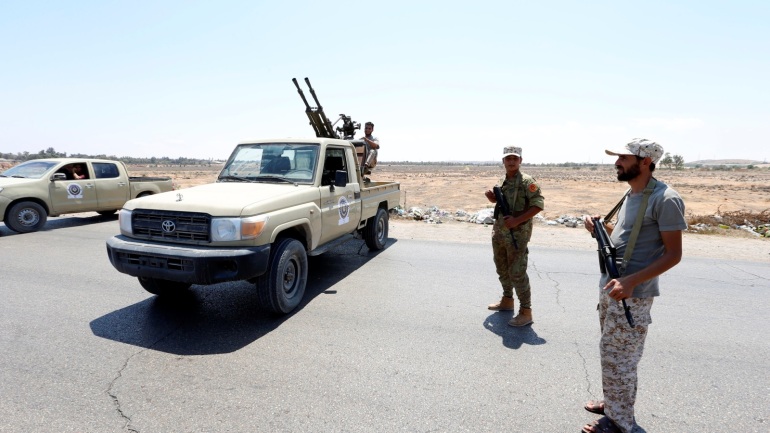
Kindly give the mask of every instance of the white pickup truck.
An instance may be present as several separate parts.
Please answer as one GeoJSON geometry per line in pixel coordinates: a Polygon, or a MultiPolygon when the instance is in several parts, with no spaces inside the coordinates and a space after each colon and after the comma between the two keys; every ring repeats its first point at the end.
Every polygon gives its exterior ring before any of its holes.
{"type": "Polygon", "coordinates": [[[129,177],[125,165],[119,161],[96,159],[66,158],[40,159],[27,161],[0,173],[0,221],[4,221],[7,227],[16,232],[23,233],[40,230],[47,221],[47,217],[71,213],[95,211],[103,215],[113,214],[123,206],[125,202],[131,199],[173,190],[171,178],[147,177],[129,177]]]}
{"type": "Polygon", "coordinates": [[[187,289],[193,284],[208,285],[226,281],[245,280],[255,283],[258,299],[263,308],[274,313],[288,313],[299,305],[304,295],[308,268],[307,256],[319,254],[347,240],[362,237],[371,250],[384,249],[388,234],[388,213],[400,202],[400,184],[396,182],[366,182],[360,174],[361,157],[352,141],[330,138],[251,141],[239,144],[228,160],[215,183],[128,201],[118,215],[121,234],[107,240],[107,251],[112,265],[120,272],[137,277],[142,287],[151,293],[162,296],[171,295],[187,289]]]}

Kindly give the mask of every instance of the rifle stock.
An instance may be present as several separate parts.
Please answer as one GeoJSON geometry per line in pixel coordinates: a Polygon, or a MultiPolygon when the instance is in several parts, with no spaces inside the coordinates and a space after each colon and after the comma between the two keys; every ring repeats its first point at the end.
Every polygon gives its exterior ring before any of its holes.
{"type": "MultiPolygon", "coordinates": [[[[496,186],[492,188],[495,196],[497,205],[502,212],[504,216],[513,216],[507,203],[500,187],[496,186]]],[[[518,250],[518,245],[514,235],[514,230],[510,229],[511,236],[515,249],[518,250]]]]}
{"type": "MultiPolygon", "coordinates": [[[[609,236],[604,225],[604,221],[600,218],[592,218],[594,235],[598,244],[599,263],[602,274],[608,274],[613,279],[619,278],[620,274],[617,268],[616,259],[616,249],[609,236]]],[[[635,327],[635,321],[624,298],[622,302],[626,318],[631,328],[635,327]]]]}

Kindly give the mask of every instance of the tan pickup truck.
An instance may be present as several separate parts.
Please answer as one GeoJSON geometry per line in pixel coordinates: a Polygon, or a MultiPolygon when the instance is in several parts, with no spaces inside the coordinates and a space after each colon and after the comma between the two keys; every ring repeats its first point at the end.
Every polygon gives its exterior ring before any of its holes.
{"type": "Polygon", "coordinates": [[[48,217],[71,213],[95,211],[104,215],[112,214],[123,207],[125,202],[131,199],[173,190],[172,180],[168,178],[144,177],[129,177],[125,165],[118,161],[95,159],[65,158],[39,159],[27,161],[0,173],[0,221],[4,221],[7,227],[14,231],[22,233],[37,231],[43,227],[48,217]]]}
{"type": "Polygon", "coordinates": [[[388,234],[388,213],[400,202],[400,184],[395,182],[365,182],[361,175],[361,160],[352,141],[329,138],[302,139],[261,140],[239,144],[228,160],[215,183],[129,201],[120,212],[120,234],[107,240],[108,259],[119,272],[138,277],[141,286],[151,293],[163,296],[172,295],[188,289],[192,284],[209,285],[225,281],[246,280],[255,283],[259,302],[267,311],[287,314],[299,305],[304,295],[308,269],[307,256],[319,254],[347,240],[363,238],[371,251],[385,248],[388,234]]]}

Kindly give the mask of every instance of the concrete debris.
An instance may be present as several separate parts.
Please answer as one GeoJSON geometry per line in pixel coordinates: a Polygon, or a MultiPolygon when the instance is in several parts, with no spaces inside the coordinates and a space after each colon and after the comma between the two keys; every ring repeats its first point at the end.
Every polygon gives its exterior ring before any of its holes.
{"type": "MultiPolygon", "coordinates": [[[[391,211],[392,215],[402,218],[423,221],[429,224],[441,224],[447,221],[456,221],[487,225],[495,224],[493,216],[494,212],[494,208],[484,208],[474,213],[470,213],[460,208],[453,213],[448,211],[442,210],[435,206],[425,209],[417,207],[412,207],[405,211],[400,205],[391,211]]],[[[583,227],[582,217],[578,217],[570,215],[564,215],[552,220],[547,219],[543,215],[539,214],[534,217],[535,223],[554,225],[562,225],[572,228],[583,227]]]]}
{"type": "MultiPolygon", "coordinates": [[[[423,221],[428,224],[441,224],[447,221],[456,221],[487,225],[494,224],[494,208],[484,208],[474,213],[470,213],[462,209],[458,209],[453,213],[442,210],[435,206],[424,209],[417,207],[411,207],[407,212],[399,205],[391,211],[392,215],[402,218],[423,221]]],[[[561,225],[571,228],[583,228],[582,216],[563,215],[553,219],[546,218],[541,213],[534,217],[535,222],[554,226],[561,225]]],[[[759,237],[770,238],[770,222],[756,226],[745,220],[744,224],[731,226],[720,222],[716,227],[720,229],[733,229],[744,230],[759,237]]],[[[704,232],[715,229],[711,225],[703,223],[689,225],[688,232],[704,232]]],[[[722,221],[722,217],[718,215],[713,216],[718,221],[722,221]]]]}
{"type": "MultiPolygon", "coordinates": [[[[724,224],[718,224],[716,227],[723,230],[736,229],[745,231],[759,237],[770,238],[770,223],[755,226],[749,222],[745,222],[745,224],[731,226],[724,224]]],[[[707,223],[699,223],[688,226],[688,231],[695,232],[706,232],[715,228],[707,223]]]]}

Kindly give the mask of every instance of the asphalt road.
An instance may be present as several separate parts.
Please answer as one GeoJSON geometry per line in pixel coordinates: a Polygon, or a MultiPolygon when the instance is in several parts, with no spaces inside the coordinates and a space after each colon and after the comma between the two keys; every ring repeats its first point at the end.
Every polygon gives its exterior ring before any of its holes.
{"type": "MultiPolygon", "coordinates": [[[[190,296],[176,303],[163,302],[143,291],[136,280],[113,270],[106,256],[105,240],[118,231],[117,219],[78,215],[51,219],[45,231],[17,236],[0,223],[0,432],[576,432],[594,417],[582,409],[583,401],[601,396],[596,307],[598,273],[595,252],[531,248],[530,265],[535,321],[532,327],[512,328],[506,325],[512,313],[494,313],[485,308],[500,295],[488,245],[391,238],[386,249],[374,255],[358,240],[311,260],[309,291],[301,308],[290,316],[276,317],[260,312],[251,286],[245,282],[193,287],[190,296]]],[[[663,296],[657,299],[640,373],[637,420],[644,432],[770,431],[769,331],[770,267],[763,263],[687,258],[662,279],[663,296]]]]}

